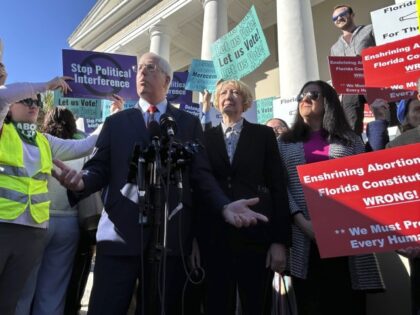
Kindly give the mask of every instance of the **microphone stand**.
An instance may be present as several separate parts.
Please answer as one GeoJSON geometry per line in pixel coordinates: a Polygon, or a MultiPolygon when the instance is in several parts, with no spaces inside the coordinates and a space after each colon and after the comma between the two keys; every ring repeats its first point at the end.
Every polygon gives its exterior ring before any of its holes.
{"type": "MultiPolygon", "coordinates": [[[[158,304],[162,305],[161,309],[164,310],[164,299],[159,304],[159,281],[161,257],[166,250],[161,244],[160,240],[162,217],[162,192],[161,177],[162,169],[160,153],[160,142],[158,137],[154,137],[152,140],[152,144],[154,152],[154,159],[149,168],[150,173],[149,182],[151,196],[152,203],[151,208],[148,214],[150,218],[149,222],[152,224],[152,229],[148,247],[147,258],[150,268],[149,282],[147,288],[149,295],[148,301],[141,301],[147,305],[146,310],[146,315],[158,315],[158,304]]],[[[144,291],[146,288],[142,288],[144,291]]]]}
{"type": "Polygon", "coordinates": [[[170,136],[168,146],[168,158],[166,162],[167,166],[167,170],[166,175],[167,175],[166,188],[166,197],[164,210],[163,217],[163,224],[162,245],[163,243],[162,252],[162,286],[161,315],[165,315],[165,309],[166,287],[166,273],[167,251],[167,231],[169,211],[168,206],[169,208],[169,195],[170,179],[172,159],[170,152],[172,151],[173,137],[170,136]]]}

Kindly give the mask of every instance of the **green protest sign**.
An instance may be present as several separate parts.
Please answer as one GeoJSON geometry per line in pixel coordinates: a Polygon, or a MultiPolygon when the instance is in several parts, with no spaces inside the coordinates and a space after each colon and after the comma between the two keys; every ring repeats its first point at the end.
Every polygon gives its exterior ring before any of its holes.
{"type": "Polygon", "coordinates": [[[273,101],[276,97],[271,97],[267,98],[261,99],[255,101],[255,103],[257,110],[257,122],[260,124],[265,124],[267,120],[273,118],[273,101]]]}
{"type": "Polygon", "coordinates": [[[270,54],[266,40],[254,6],[252,6],[250,10],[240,23],[228,33],[214,42],[211,48],[212,52],[212,58],[218,78],[229,79],[240,79],[258,68],[262,63],[270,54]]]}
{"type": "Polygon", "coordinates": [[[93,119],[102,117],[102,100],[98,99],[74,98],[63,97],[60,91],[54,91],[54,105],[63,106],[67,107],[75,116],[80,117],[89,118],[93,119]]]}

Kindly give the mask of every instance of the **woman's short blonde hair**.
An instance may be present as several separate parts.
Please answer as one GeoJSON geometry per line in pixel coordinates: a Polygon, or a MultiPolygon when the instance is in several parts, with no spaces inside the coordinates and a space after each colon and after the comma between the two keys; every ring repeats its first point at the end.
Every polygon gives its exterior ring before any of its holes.
{"type": "Polygon", "coordinates": [[[230,80],[222,81],[222,80],[217,83],[216,88],[214,102],[214,107],[219,111],[220,111],[218,102],[221,91],[226,85],[233,85],[239,92],[243,99],[243,110],[244,112],[250,108],[252,104],[253,100],[253,97],[250,88],[243,82],[239,80],[230,80]]]}

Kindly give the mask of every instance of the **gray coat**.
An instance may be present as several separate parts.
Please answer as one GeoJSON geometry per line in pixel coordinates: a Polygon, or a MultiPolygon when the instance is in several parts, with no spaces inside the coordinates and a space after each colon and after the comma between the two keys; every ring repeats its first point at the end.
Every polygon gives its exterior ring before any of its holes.
{"type": "MultiPolygon", "coordinates": [[[[286,143],[279,140],[279,149],[287,170],[289,200],[291,215],[301,212],[306,219],[310,219],[302,188],[299,179],[296,166],[306,164],[302,142],[292,143],[286,143]]],[[[352,288],[356,290],[384,290],[384,285],[377,260],[375,254],[366,254],[349,257],[349,265],[352,283],[352,288]]],[[[311,240],[294,224],[292,226],[292,248],[290,249],[289,266],[292,275],[303,279],[307,277],[309,253],[311,240]]],[[[339,158],[364,152],[364,145],[359,137],[355,136],[354,144],[350,146],[346,146],[339,143],[330,143],[329,159],[339,158]]]]}

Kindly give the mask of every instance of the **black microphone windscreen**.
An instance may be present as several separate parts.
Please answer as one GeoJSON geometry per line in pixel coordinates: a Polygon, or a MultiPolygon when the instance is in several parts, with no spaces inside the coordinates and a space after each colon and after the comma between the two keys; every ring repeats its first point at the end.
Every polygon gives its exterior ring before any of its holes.
{"type": "Polygon", "coordinates": [[[177,126],[175,121],[173,117],[165,113],[161,115],[160,120],[160,124],[162,128],[165,132],[165,134],[169,132],[168,131],[170,128],[172,131],[172,137],[177,131],[177,126]]]}
{"type": "Polygon", "coordinates": [[[150,135],[152,139],[155,138],[160,138],[161,136],[161,130],[158,122],[156,121],[151,121],[148,126],[148,128],[150,135]]]}

